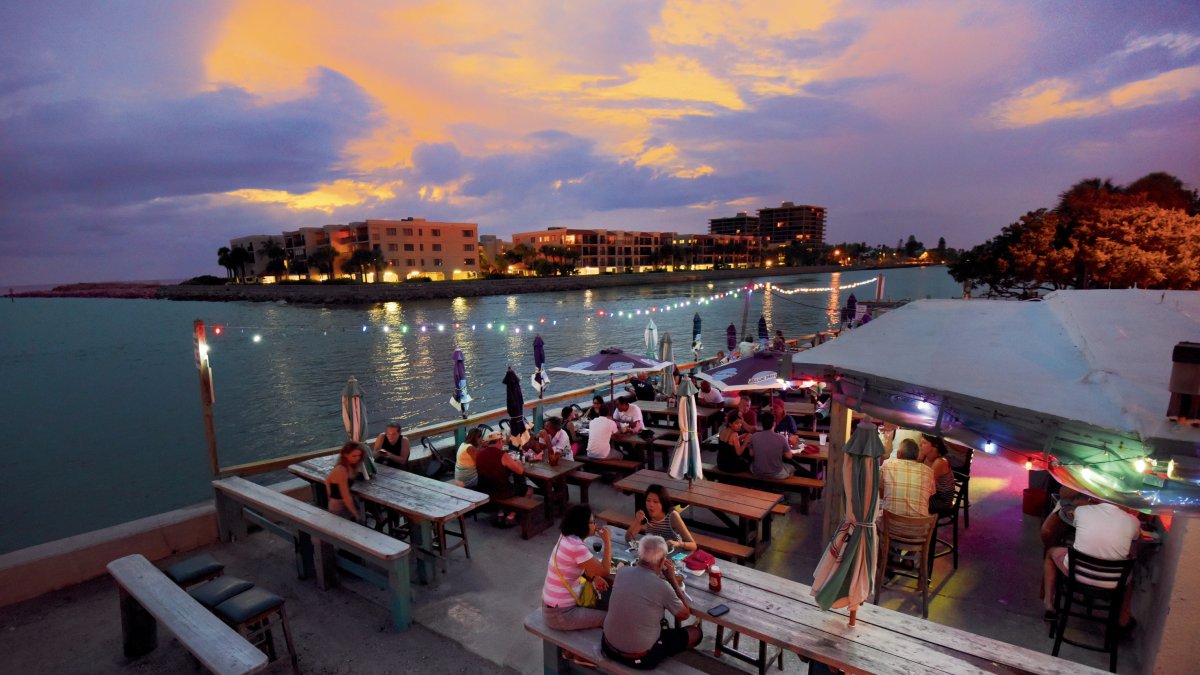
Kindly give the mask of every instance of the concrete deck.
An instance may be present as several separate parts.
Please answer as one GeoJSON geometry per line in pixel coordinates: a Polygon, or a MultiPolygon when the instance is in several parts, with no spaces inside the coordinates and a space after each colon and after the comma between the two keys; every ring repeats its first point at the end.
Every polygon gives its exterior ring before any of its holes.
{"type": "MultiPolygon", "coordinates": [[[[295,579],[291,545],[265,532],[253,535],[245,542],[204,548],[227,564],[227,571],[284,595],[300,651],[300,663],[304,673],[483,672],[541,673],[541,643],[523,630],[522,619],[538,604],[547,558],[557,536],[554,528],[529,541],[521,541],[518,530],[493,528],[481,514],[477,523],[468,519],[472,559],[454,551],[449,570],[434,587],[417,587],[414,628],[400,634],[391,630],[383,592],[353,579],[329,592],[320,592],[313,582],[295,579]]],[[[960,568],[953,572],[949,558],[937,559],[929,620],[1048,653],[1053,641],[1047,638],[1038,591],[1041,550],[1038,519],[1021,514],[1020,496],[1027,480],[1023,468],[1004,460],[978,456],[972,471],[972,529],[960,531],[960,568]]],[[[0,609],[0,649],[7,673],[191,673],[200,670],[180,646],[161,634],[157,651],[132,663],[121,656],[116,586],[105,577],[0,609]]],[[[807,584],[825,543],[820,540],[822,502],[815,502],[809,516],[794,511],[776,522],[774,540],[756,567],[807,584]]],[[[711,659],[711,628],[701,649],[687,657],[689,662],[712,672],[749,672],[743,664],[711,659]]],[[[632,508],[632,499],[598,483],[591,490],[593,508],[632,508]]],[[[888,587],[880,600],[884,606],[911,614],[920,613],[914,594],[888,587]]],[[[1102,668],[1107,667],[1107,656],[1064,645],[1063,657],[1102,668]]],[[[1134,651],[1127,642],[1122,647],[1119,673],[1141,673],[1134,651]]],[[[785,672],[806,673],[807,667],[793,654],[784,658],[785,672]]],[[[269,672],[287,672],[286,660],[279,661],[269,672]]]]}

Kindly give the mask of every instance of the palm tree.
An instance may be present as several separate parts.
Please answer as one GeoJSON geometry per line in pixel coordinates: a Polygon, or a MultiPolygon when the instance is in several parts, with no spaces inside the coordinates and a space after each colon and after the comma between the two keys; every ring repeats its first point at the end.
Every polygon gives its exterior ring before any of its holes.
{"type": "Polygon", "coordinates": [[[328,245],[324,245],[317,248],[313,253],[308,256],[308,264],[320,273],[332,278],[334,273],[335,262],[339,255],[337,251],[328,245]]]}
{"type": "Polygon", "coordinates": [[[218,250],[218,264],[226,269],[227,279],[233,279],[236,266],[233,261],[231,255],[231,249],[228,247],[220,247],[218,250]]]}
{"type": "Polygon", "coordinates": [[[371,249],[356,249],[351,254],[344,267],[352,271],[355,277],[364,282],[367,269],[374,266],[375,256],[375,251],[371,249]]]}
{"type": "Polygon", "coordinates": [[[239,246],[234,246],[229,253],[229,261],[233,267],[235,278],[240,284],[244,281],[246,274],[246,265],[254,260],[252,255],[246,248],[239,246]]]}

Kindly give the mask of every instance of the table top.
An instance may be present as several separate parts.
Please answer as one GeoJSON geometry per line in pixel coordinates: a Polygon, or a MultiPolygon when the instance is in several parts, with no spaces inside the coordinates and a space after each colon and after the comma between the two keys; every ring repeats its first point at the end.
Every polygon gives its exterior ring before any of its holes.
{"type": "Polygon", "coordinates": [[[693,611],[703,619],[772,643],[796,649],[843,669],[859,672],[947,673],[1098,673],[1102,671],[1040,652],[985,637],[870,604],[858,607],[856,625],[850,628],[846,609],[822,611],[816,604],[808,585],[721,560],[722,591],[715,594],[708,591],[708,574],[684,576],[693,611]],[[717,619],[706,612],[718,604],[726,604],[731,610],[717,619]]]}
{"type": "Polygon", "coordinates": [[[752,520],[763,520],[770,514],[773,507],[783,500],[783,495],[743,487],[703,480],[691,481],[673,479],[665,472],[641,470],[615,483],[614,487],[622,492],[643,494],[650,485],[659,484],[667,488],[673,501],[709,509],[752,520]]]}
{"type": "Polygon", "coordinates": [[[584,465],[580,462],[563,459],[560,459],[556,466],[550,466],[548,462],[544,461],[533,462],[525,464],[525,475],[535,479],[546,480],[553,480],[575,471],[584,465]]]}
{"type": "MultiPolygon", "coordinates": [[[[678,415],[678,410],[677,406],[668,406],[667,401],[638,401],[637,404],[644,414],[667,415],[678,415]]],[[[720,411],[720,408],[697,403],[697,415],[706,415],[715,413],[720,411]]]]}
{"type": "MultiPolygon", "coordinates": [[[[444,521],[470,511],[489,500],[486,494],[409,472],[377,464],[378,473],[370,481],[356,480],[351,488],[354,493],[362,498],[391,508],[407,515],[437,521],[444,521]]],[[[311,482],[322,483],[336,462],[336,457],[328,456],[308,460],[288,467],[291,473],[311,482]]]]}

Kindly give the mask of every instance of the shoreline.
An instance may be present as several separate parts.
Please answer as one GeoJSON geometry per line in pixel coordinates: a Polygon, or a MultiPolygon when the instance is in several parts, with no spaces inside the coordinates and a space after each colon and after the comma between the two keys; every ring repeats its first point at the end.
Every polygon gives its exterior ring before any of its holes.
{"type": "Polygon", "coordinates": [[[13,298],[58,298],[157,299],[187,301],[210,301],[285,302],[291,304],[372,304],[384,302],[506,295],[642,285],[648,283],[672,283],[887,269],[932,266],[928,265],[867,265],[846,267],[830,265],[824,266],[740,269],[552,277],[532,277],[431,282],[422,284],[400,283],[329,285],[254,284],[209,286],[165,285],[141,282],[78,283],[56,286],[52,289],[13,293],[13,298]]]}

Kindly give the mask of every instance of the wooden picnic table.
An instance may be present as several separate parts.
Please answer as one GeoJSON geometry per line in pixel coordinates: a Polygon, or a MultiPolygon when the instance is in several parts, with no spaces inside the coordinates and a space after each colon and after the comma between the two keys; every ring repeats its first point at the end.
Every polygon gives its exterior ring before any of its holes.
{"type": "Polygon", "coordinates": [[[672,479],[667,473],[648,470],[642,470],[615,483],[614,487],[624,493],[642,495],[650,485],[659,484],[667,488],[674,502],[707,509],[726,526],[721,528],[691,520],[688,525],[716,530],[732,536],[741,544],[756,547],[763,542],[762,523],[771,516],[773,508],[782,501],[783,495],[726,484],[702,480],[689,481],[672,479]]]}
{"type": "MultiPolygon", "coordinates": [[[[648,423],[652,422],[661,427],[663,422],[672,423],[676,421],[678,416],[678,406],[668,406],[666,401],[641,401],[637,403],[648,423]]],[[[723,414],[723,408],[697,404],[696,409],[698,431],[703,439],[711,435],[709,420],[715,415],[723,414]]]]}
{"type": "MultiPolygon", "coordinates": [[[[486,503],[489,499],[486,494],[391,467],[377,465],[378,472],[370,481],[356,480],[350,490],[365,501],[402,515],[412,524],[411,531],[412,544],[424,554],[441,556],[443,564],[450,549],[447,545],[447,534],[459,536],[462,541],[453,548],[465,545],[467,535],[464,515],[486,503]],[[460,532],[447,531],[446,523],[457,519],[460,532]],[[436,533],[437,551],[433,546],[436,533]]],[[[328,499],[325,487],[325,478],[336,463],[336,455],[311,459],[288,466],[289,472],[311,483],[315,504],[327,509],[328,499]]],[[[436,571],[425,556],[417,556],[418,581],[429,583],[436,571]]]]}
{"type": "Polygon", "coordinates": [[[644,437],[637,433],[628,432],[613,434],[610,442],[616,444],[623,444],[640,449],[642,453],[642,461],[644,466],[652,471],[656,468],[655,451],[661,452],[665,470],[669,461],[668,452],[655,446],[655,441],[673,435],[678,435],[677,431],[649,428],[654,436],[644,437]]]}
{"type": "MultiPolygon", "coordinates": [[[[856,626],[849,627],[846,609],[822,611],[812,596],[810,586],[730,562],[721,561],[722,589],[718,594],[708,591],[708,576],[685,574],[685,584],[695,616],[719,626],[718,646],[725,630],[732,630],[766,643],[852,673],[1001,673],[1094,674],[1102,672],[1094,668],[870,604],[858,607],[856,626]],[[726,604],[731,610],[718,618],[706,613],[718,604],[726,604]]],[[[771,660],[764,645],[756,656],[736,653],[721,645],[717,649],[756,664],[762,673],[771,660]]]]}
{"type": "Polygon", "coordinates": [[[524,465],[525,469],[524,475],[538,483],[543,492],[545,509],[548,522],[553,522],[556,506],[561,506],[564,512],[566,505],[569,501],[569,494],[566,482],[568,475],[582,467],[583,463],[564,459],[560,459],[556,465],[552,466],[546,461],[531,462],[524,465]]]}

